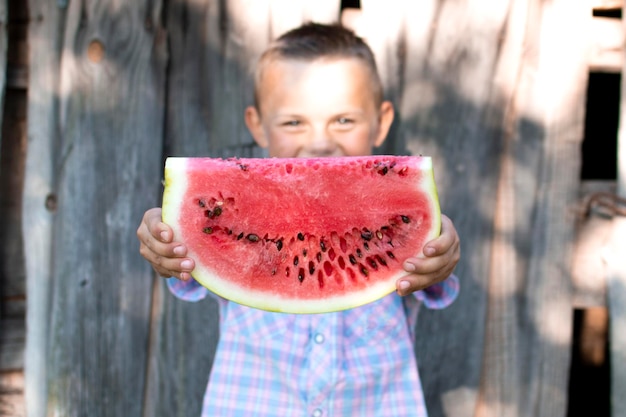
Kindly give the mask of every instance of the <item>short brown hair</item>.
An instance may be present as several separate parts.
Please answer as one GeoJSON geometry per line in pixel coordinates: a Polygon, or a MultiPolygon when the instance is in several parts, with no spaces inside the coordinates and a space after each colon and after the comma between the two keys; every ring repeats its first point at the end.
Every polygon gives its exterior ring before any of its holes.
{"type": "Polygon", "coordinates": [[[337,24],[324,24],[308,22],[285,33],[272,42],[261,56],[254,73],[254,97],[255,105],[259,110],[258,95],[258,88],[265,65],[275,59],[289,59],[311,61],[322,58],[355,58],[362,62],[370,71],[375,102],[379,106],[383,99],[382,83],[379,76],[373,52],[364,40],[355,34],[352,30],[337,24]]]}

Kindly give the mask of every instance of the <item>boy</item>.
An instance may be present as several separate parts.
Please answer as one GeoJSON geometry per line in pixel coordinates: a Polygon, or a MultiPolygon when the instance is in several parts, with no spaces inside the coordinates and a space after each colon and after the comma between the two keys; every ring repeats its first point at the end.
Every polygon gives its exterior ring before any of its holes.
{"type": "MultiPolygon", "coordinates": [[[[450,304],[458,293],[458,279],[451,274],[460,257],[459,240],[451,221],[443,215],[441,236],[425,245],[424,256],[407,259],[403,266],[412,275],[397,282],[397,292],[365,306],[337,313],[302,315],[271,313],[242,306],[210,294],[217,300],[220,310],[220,339],[204,400],[202,416],[375,416],[412,417],[427,416],[413,351],[413,331],[419,305],[423,303],[430,308],[442,308],[450,304]]],[[[280,37],[261,57],[255,75],[255,106],[245,109],[245,122],[256,142],[273,157],[299,157],[353,155],[367,155],[384,141],[393,120],[393,105],[384,99],[371,49],[349,30],[336,26],[307,24],[280,37]]],[[[203,298],[210,292],[192,280],[193,260],[186,257],[185,245],[172,241],[172,230],[161,222],[161,210],[157,208],[147,211],[137,231],[141,253],[161,276],[170,278],[167,285],[176,296],[193,302],[203,298]]]]}

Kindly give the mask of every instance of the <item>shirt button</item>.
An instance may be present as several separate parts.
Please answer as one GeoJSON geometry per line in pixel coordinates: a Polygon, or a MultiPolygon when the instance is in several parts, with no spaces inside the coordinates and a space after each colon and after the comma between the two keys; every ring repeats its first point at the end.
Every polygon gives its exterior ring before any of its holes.
{"type": "MultiPolygon", "coordinates": [[[[314,340],[317,344],[321,344],[323,343],[325,339],[323,334],[319,333],[317,333],[314,338],[314,340]]],[[[314,412],[314,416],[319,416],[322,414],[316,415],[314,412]]],[[[318,410],[315,411],[319,411],[319,408],[318,410]]],[[[321,414],[321,411],[320,412],[321,414]]]]}
{"type": "Polygon", "coordinates": [[[312,414],[313,417],[321,417],[323,413],[321,409],[315,409],[312,414]]]}

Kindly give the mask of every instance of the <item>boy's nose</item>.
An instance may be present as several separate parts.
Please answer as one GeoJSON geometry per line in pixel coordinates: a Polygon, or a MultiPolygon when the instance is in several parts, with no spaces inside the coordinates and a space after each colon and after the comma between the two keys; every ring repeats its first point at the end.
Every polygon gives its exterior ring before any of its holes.
{"type": "Polygon", "coordinates": [[[324,130],[320,130],[322,131],[315,132],[310,139],[306,149],[310,156],[319,157],[332,156],[336,156],[341,154],[340,149],[330,133],[324,130]]]}

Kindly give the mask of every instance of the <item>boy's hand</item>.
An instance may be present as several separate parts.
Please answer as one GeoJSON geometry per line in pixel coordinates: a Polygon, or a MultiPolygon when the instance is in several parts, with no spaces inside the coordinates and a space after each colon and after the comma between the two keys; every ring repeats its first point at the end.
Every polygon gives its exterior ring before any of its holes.
{"type": "Polygon", "coordinates": [[[398,294],[404,296],[425,288],[442,281],[449,277],[455,268],[460,258],[460,241],[455,228],[451,220],[446,216],[442,214],[442,222],[441,235],[425,245],[423,251],[424,257],[414,257],[407,259],[404,263],[404,267],[407,272],[412,272],[409,276],[401,278],[396,284],[398,294]]]}
{"type": "Polygon", "coordinates": [[[140,253],[152,266],[155,271],[161,276],[165,278],[170,277],[175,277],[184,281],[188,281],[191,277],[190,273],[195,266],[193,259],[185,257],[187,253],[187,248],[179,242],[173,242],[173,232],[171,228],[161,221],[161,208],[154,208],[145,212],[141,223],[137,230],[137,236],[140,242],[140,253]]]}

